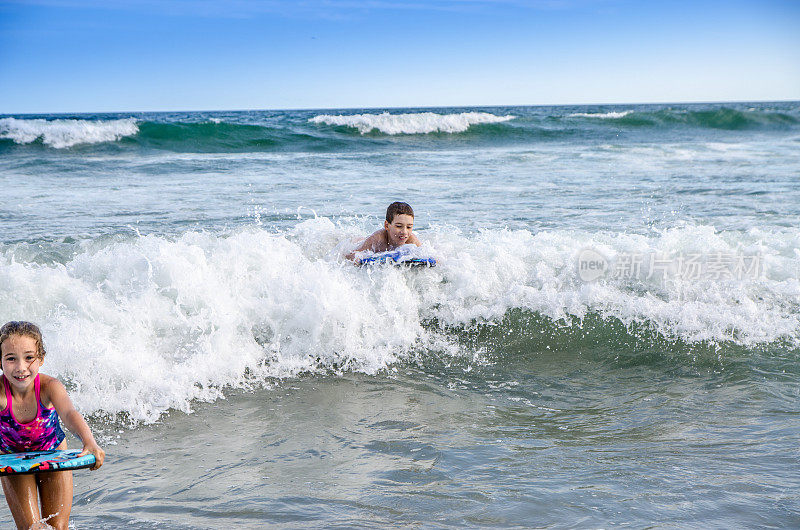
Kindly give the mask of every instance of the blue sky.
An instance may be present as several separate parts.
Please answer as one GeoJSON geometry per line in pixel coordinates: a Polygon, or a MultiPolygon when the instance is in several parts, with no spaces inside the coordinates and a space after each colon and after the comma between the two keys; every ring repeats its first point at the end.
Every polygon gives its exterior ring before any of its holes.
{"type": "Polygon", "coordinates": [[[131,111],[555,104],[771,100],[800,100],[800,1],[744,1],[502,0],[300,0],[296,1],[208,0],[54,0],[0,1],[0,113],[100,112],[131,111]]]}

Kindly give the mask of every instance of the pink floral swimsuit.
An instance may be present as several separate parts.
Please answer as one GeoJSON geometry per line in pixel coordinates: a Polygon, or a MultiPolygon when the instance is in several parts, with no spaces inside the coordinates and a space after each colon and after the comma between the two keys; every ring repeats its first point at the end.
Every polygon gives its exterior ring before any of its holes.
{"type": "Polygon", "coordinates": [[[59,446],[66,436],[61,428],[58,416],[54,408],[47,408],[42,405],[40,397],[40,383],[39,374],[37,374],[34,383],[35,394],[37,405],[37,416],[31,421],[27,423],[19,423],[14,416],[12,405],[12,397],[10,389],[10,384],[3,374],[3,379],[7,401],[7,407],[0,412],[0,452],[6,453],[19,452],[24,452],[54,449],[59,446]]]}

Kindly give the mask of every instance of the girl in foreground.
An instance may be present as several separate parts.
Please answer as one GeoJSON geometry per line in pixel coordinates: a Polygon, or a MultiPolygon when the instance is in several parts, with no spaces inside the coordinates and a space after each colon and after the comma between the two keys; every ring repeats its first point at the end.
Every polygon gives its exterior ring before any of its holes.
{"type": "MultiPolygon", "coordinates": [[[[83,443],[82,455],[90,453],[97,458],[93,470],[102,466],[105,454],[96,442],[87,423],[74,407],[62,383],[55,378],[39,373],[45,354],[41,332],[37,326],[29,322],[11,321],[0,328],[0,362],[2,366],[2,378],[0,386],[0,451],[4,453],[34,451],[67,448],[64,433],[59,424],[59,416],[68,429],[75,433],[83,443]]],[[[72,504],[73,484],[71,471],[52,472],[0,477],[9,508],[19,529],[49,528],[48,524],[58,529],[67,529],[72,504]]]]}

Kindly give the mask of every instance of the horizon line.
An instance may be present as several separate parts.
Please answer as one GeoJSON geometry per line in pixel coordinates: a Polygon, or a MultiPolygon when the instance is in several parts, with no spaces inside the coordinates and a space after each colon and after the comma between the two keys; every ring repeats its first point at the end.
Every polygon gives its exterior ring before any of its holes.
{"type": "Polygon", "coordinates": [[[605,103],[568,103],[546,104],[486,104],[454,105],[388,106],[354,107],[350,106],[334,107],[298,107],[276,108],[202,109],[177,109],[143,110],[95,111],[24,112],[0,113],[2,117],[48,115],[57,116],[61,115],[104,114],[124,114],[128,113],[147,114],[170,112],[253,112],[276,111],[288,112],[295,111],[327,111],[425,109],[487,108],[532,107],[554,107],[607,106],[638,105],[675,105],[698,104],[730,104],[753,103],[785,103],[800,102],[800,98],[796,99],[782,99],[702,100],[676,101],[623,102],[605,103]]]}

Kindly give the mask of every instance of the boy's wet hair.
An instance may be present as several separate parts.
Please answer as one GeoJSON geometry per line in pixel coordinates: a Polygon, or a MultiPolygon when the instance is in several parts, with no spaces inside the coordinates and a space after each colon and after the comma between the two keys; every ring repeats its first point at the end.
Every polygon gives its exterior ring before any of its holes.
{"type": "Polygon", "coordinates": [[[3,342],[13,335],[19,335],[29,337],[35,340],[38,359],[43,359],[46,353],[41,332],[38,326],[30,322],[22,321],[11,321],[0,327],[0,348],[3,342]]]}
{"type": "Polygon", "coordinates": [[[386,211],[386,222],[392,223],[395,216],[401,214],[409,215],[414,217],[414,213],[412,207],[408,204],[404,202],[395,202],[390,204],[386,211]]]}

